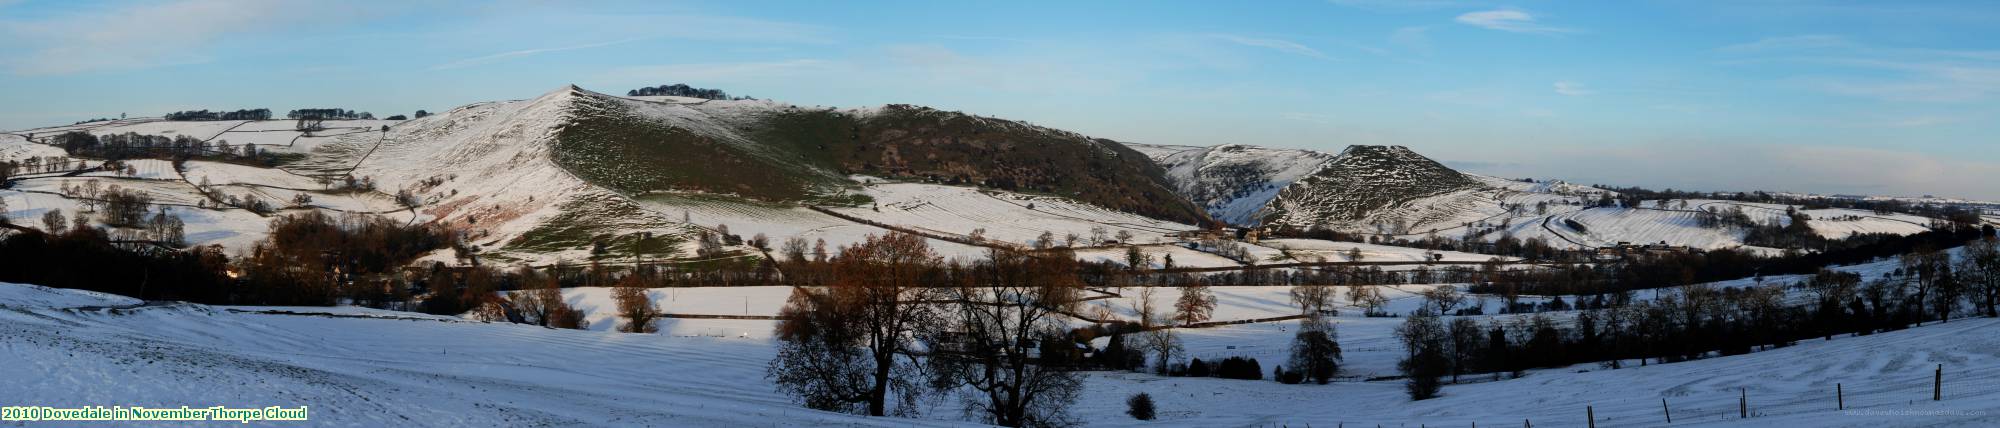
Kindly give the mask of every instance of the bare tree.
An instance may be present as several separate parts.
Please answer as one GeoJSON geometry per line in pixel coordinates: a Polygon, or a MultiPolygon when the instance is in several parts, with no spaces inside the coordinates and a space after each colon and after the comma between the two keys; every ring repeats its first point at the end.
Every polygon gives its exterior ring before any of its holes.
{"type": "Polygon", "coordinates": [[[1081,395],[1082,381],[1068,366],[1074,346],[1067,338],[1064,312],[1073,312],[1084,287],[1077,274],[1078,260],[1066,250],[1036,255],[993,249],[989,261],[974,268],[983,271],[951,290],[949,300],[954,301],[951,324],[967,346],[964,353],[934,356],[931,362],[938,386],[968,388],[963,396],[968,414],[999,426],[1065,426],[1075,424],[1066,409],[1081,395]]]}
{"type": "Polygon", "coordinates": [[[1464,302],[1465,297],[1454,285],[1440,285],[1424,291],[1420,293],[1424,300],[1428,310],[1434,310],[1434,314],[1439,316],[1450,315],[1451,311],[1464,302]]]}
{"type": "Polygon", "coordinates": [[[1292,302],[1299,306],[1305,318],[1300,321],[1299,330],[1293,339],[1288,365],[1297,375],[1325,385],[1338,371],[1338,361],[1342,358],[1335,326],[1330,317],[1336,313],[1333,308],[1334,292],[1332,286],[1320,285],[1301,285],[1292,288],[1290,294],[1292,302]]]}
{"type": "Polygon", "coordinates": [[[1361,307],[1365,314],[1373,316],[1382,315],[1381,311],[1386,302],[1386,298],[1377,291],[1374,286],[1362,285],[1349,286],[1346,296],[1351,304],[1361,307]]]}
{"type": "Polygon", "coordinates": [[[41,219],[43,224],[44,232],[55,235],[63,234],[67,231],[68,221],[59,209],[50,209],[44,213],[41,219]]]}
{"type": "Polygon", "coordinates": [[[1335,292],[1333,286],[1325,285],[1299,285],[1291,288],[1289,294],[1292,303],[1300,307],[1302,314],[1310,316],[1314,314],[1326,314],[1334,311],[1335,292]]]}
{"type": "Polygon", "coordinates": [[[1449,324],[1449,353],[1452,381],[1456,383],[1460,375],[1470,371],[1470,365],[1482,347],[1482,336],[1484,332],[1476,321],[1471,318],[1463,317],[1456,317],[1449,324]]]}
{"type": "Polygon", "coordinates": [[[589,323],[583,319],[583,313],[566,303],[563,299],[558,279],[552,276],[541,276],[528,269],[523,269],[524,273],[519,275],[521,280],[530,284],[529,289],[509,293],[509,300],[514,307],[526,317],[528,322],[545,327],[576,329],[586,329],[589,323]]]}
{"type": "Polygon", "coordinates": [[[1145,330],[1139,334],[1142,342],[1138,345],[1158,356],[1156,371],[1163,374],[1167,372],[1167,366],[1175,355],[1182,351],[1182,344],[1169,325],[1164,325],[1172,315],[1161,313],[1155,303],[1155,287],[1143,287],[1133,308],[1140,318],[1140,327],[1145,330]]]}
{"type": "Polygon", "coordinates": [[[1407,392],[1413,400],[1422,400],[1435,397],[1441,388],[1440,378],[1449,370],[1449,361],[1446,348],[1448,343],[1446,330],[1436,316],[1420,311],[1406,319],[1404,324],[1396,330],[1396,336],[1402,341],[1405,348],[1405,357],[1397,363],[1399,370],[1407,377],[1406,386],[1407,392]]]}
{"type": "MultiPolygon", "coordinates": [[[[1900,265],[1905,273],[1916,277],[1908,284],[1915,286],[1913,307],[1919,324],[1927,319],[1925,305],[1932,303],[1932,294],[1942,286],[1951,286],[1950,254],[1929,249],[1921,249],[1901,256],[1900,265]]],[[[1948,319],[1948,313],[1943,315],[1948,319]]]]}
{"type": "MultiPolygon", "coordinates": [[[[936,268],[941,261],[921,237],[893,231],[886,236],[869,236],[864,242],[841,250],[833,264],[833,282],[821,291],[796,290],[784,311],[785,320],[779,324],[780,352],[767,371],[782,390],[816,409],[856,412],[877,416],[887,415],[889,396],[893,389],[905,405],[916,400],[917,357],[898,362],[898,355],[909,355],[919,331],[935,322],[935,308],[918,302],[936,301],[937,290],[921,283],[924,272],[936,268]]],[[[898,411],[914,411],[914,406],[904,405],[898,411]]]]}
{"type": "Polygon", "coordinates": [[[1986,237],[1966,245],[1958,269],[1961,279],[1973,297],[1975,306],[1982,308],[1987,317],[2000,317],[2000,287],[2000,242],[1992,237],[1986,237]]]}
{"type": "MultiPolygon", "coordinates": [[[[634,286],[624,286],[614,288],[613,295],[618,307],[618,311],[621,317],[626,319],[627,324],[619,330],[631,333],[656,333],[658,328],[653,325],[653,321],[660,317],[661,313],[648,297],[646,288],[634,286]]],[[[637,285],[635,284],[621,284],[625,285],[637,285]]]]}
{"type": "Polygon", "coordinates": [[[1217,302],[1208,285],[1198,280],[1196,282],[1181,289],[1182,292],[1175,305],[1176,314],[1171,318],[1184,327],[1209,320],[1217,302]]]}

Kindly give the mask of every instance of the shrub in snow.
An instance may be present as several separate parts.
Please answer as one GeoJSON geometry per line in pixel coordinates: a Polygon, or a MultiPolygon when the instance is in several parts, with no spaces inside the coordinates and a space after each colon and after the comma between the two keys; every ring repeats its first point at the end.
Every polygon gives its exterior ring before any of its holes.
{"type": "Polygon", "coordinates": [[[1127,400],[1128,408],[1127,413],[1136,419],[1141,420],[1152,420],[1155,416],[1155,405],[1149,394],[1141,392],[1132,396],[1127,400]]]}

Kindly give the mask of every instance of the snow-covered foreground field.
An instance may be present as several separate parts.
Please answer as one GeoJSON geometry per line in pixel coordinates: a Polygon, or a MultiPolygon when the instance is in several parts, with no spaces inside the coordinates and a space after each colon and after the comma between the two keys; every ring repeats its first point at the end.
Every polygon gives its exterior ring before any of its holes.
{"type": "MultiPolygon", "coordinates": [[[[1399,382],[1339,382],[1328,386],[1284,385],[1268,382],[1174,378],[1122,373],[1093,375],[1080,411],[1107,426],[1145,425],[1127,418],[1114,417],[1124,406],[1118,398],[1142,391],[1154,395],[1166,423],[1184,426],[1302,425],[1424,426],[1516,426],[1530,420],[1537,427],[1585,426],[1586,405],[1597,415],[1597,426],[1665,426],[1660,400],[1666,399],[1676,425],[1727,426],[1989,426],[2000,411],[2000,338],[1991,333],[2000,320],[1972,319],[1865,337],[1803,342],[1797,346],[1739,356],[1612,370],[1591,366],[1535,371],[1520,379],[1490,381],[1490,376],[1445,388],[1441,398],[1416,402],[1408,401],[1399,382]],[[1930,402],[1931,378],[1937,363],[1946,367],[1945,401],[1930,402]],[[1738,419],[1738,394],[1747,394],[1751,419],[1738,419]],[[1846,411],[1835,410],[1835,383],[1844,390],[1846,411]]],[[[1343,346],[1350,348],[1348,335],[1343,330],[1343,346]]]]}
{"type": "MultiPolygon", "coordinates": [[[[0,363],[18,374],[0,394],[7,405],[310,406],[313,425],[403,426],[416,425],[822,426],[932,426],[960,424],[955,400],[926,403],[925,419],[867,418],[805,410],[774,391],[762,372],[773,352],[772,321],[667,319],[658,335],[611,333],[605,289],[567,289],[566,300],[591,313],[592,330],[574,331],[357,308],[216,307],[176,303],[139,306],[133,298],[0,283],[0,363]]],[[[1442,398],[1410,403],[1398,382],[1360,380],[1390,373],[1401,348],[1388,333],[1400,319],[1352,317],[1345,310],[1339,322],[1347,377],[1330,385],[1284,385],[1269,381],[1174,378],[1119,372],[1088,372],[1085,392],[1073,410],[1089,426],[1163,425],[1168,426],[1470,426],[1511,426],[1530,419],[1536,426],[1584,426],[1585,406],[1592,406],[1601,426],[1664,426],[1659,400],[1668,400],[1676,424],[1752,426],[1982,426],[2000,407],[2000,319],[1969,319],[1858,338],[1843,337],[1741,356],[1611,370],[1592,365],[1530,372],[1525,378],[1495,381],[1484,375],[1447,387],[1442,398]],[[1153,394],[1162,420],[1146,423],[1124,416],[1124,398],[1139,391],[1153,394]],[[1945,366],[1944,402],[1929,402],[1930,378],[1937,363],[1945,366]],[[1736,418],[1737,395],[1747,391],[1752,419],[1736,418]],[[1833,410],[1833,387],[1844,388],[1849,413],[1833,410]]],[[[1281,362],[1292,322],[1183,331],[1190,354],[1197,357],[1254,356],[1268,366],[1281,362]]],[[[737,314],[771,314],[786,294],[786,287],[658,289],[651,294],[669,313],[737,314]]],[[[1288,313],[1282,287],[1219,287],[1218,319],[1288,313]]],[[[1412,305],[1411,288],[1392,292],[1392,309],[1412,305]]]]}
{"type": "MultiPolygon", "coordinates": [[[[764,364],[773,353],[768,322],[751,322],[752,338],[622,334],[606,332],[557,330],[521,325],[415,319],[421,317],[370,318],[384,313],[334,308],[345,317],[248,313],[201,305],[170,304],[122,309],[76,307],[132,305],[130,298],[0,283],[0,364],[11,369],[7,387],[0,389],[0,404],[61,407],[94,406],[309,406],[313,425],[387,426],[935,426],[952,422],[859,417],[812,411],[794,406],[762,379],[764,364]]],[[[703,321],[720,326],[744,321],[703,321]]],[[[326,308],[282,308],[295,312],[326,308]]]]}

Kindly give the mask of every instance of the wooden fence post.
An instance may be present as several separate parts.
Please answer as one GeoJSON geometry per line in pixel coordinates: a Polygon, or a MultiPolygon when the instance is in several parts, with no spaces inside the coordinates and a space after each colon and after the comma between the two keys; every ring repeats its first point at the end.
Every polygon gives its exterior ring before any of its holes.
{"type": "Polygon", "coordinates": [[[1663,412],[1665,415],[1666,421],[1669,425],[1672,423],[1671,412],[1666,398],[1662,397],[1662,404],[1663,412]]]}
{"type": "Polygon", "coordinates": [[[1588,426],[1590,428],[1595,428],[1594,408],[1591,406],[1586,406],[1588,426]]]}
{"type": "Polygon", "coordinates": [[[1740,388],[1741,394],[1739,400],[1739,418],[1747,418],[1747,388],[1740,388]]]}
{"type": "Polygon", "coordinates": [[[1934,377],[1933,400],[1936,401],[1941,401],[1941,390],[1942,368],[1942,364],[1938,364],[1934,377]]]}

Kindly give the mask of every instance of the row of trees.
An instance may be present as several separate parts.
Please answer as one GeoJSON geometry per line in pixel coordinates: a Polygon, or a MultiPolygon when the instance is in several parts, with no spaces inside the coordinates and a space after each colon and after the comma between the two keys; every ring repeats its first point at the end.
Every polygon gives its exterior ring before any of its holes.
{"type": "MultiPolygon", "coordinates": [[[[114,160],[134,158],[159,158],[180,161],[192,158],[220,158],[234,160],[243,160],[267,166],[276,161],[274,154],[261,150],[253,143],[234,147],[226,140],[219,139],[212,142],[185,135],[166,136],[131,133],[98,135],[83,131],[69,131],[50,138],[51,142],[72,154],[114,160]]],[[[43,168],[52,171],[70,168],[66,158],[41,160],[43,168]]],[[[78,161],[78,168],[82,168],[82,162],[78,161]]]]}
{"type": "Polygon", "coordinates": [[[227,304],[227,295],[233,281],[225,274],[229,261],[218,246],[210,246],[173,250],[167,245],[133,242],[140,239],[178,240],[179,219],[163,211],[147,221],[145,227],[103,229],[93,226],[87,213],[79,212],[72,219],[56,209],[44,212],[40,230],[10,225],[0,238],[0,260],[7,260],[8,267],[0,270],[0,281],[105,292],[152,300],[165,299],[227,304]]]}
{"type": "Polygon", "coordinates": [[[675,84],[652,87],[644,87],[629,91],[627,96],[676,96],[700,98],[714,100],[732,100],[755,99],[747,96],[739,97],[732,97],[723,90],[691,87],[687,84],[675,84]]]}
{"type": "MultiPolygon", "coordinates": [[[[408,288],[408,281],[400,274],[400,269],[416,257],[447,245],[451,239],[445,232],[429,226],[406,226],[383,217],[359,214],[345,214],[337,218],[318,211],[307,211],[273,218],[268,237],[252,246],[247,256],[238,262],[246,286],[238,299],[275,304],[302,305],[330,305],[342,300],[379,306],[401,301],[398,295],[408,288]]],[[[425,310],[448,313],[460,307],[447,299],[439,300],[437,307],[425,310]]],[[[430,287],[455,286],[469,280],[460,276],[447,284],[421,284],[430,287]]],[[[434,268],[431,279],[439,278],[434,268]]]]}
{"type": "MultiPolygon", "coordinates": [[[[230,111],[214,111],[202,110],[180,111],[165,114],[164,119],[171,121],[206,121],[229,120],[272,120],[272,110],[264,108],[230,111]]],[[[286,119],[354,120],[374,120],[372,113],[355,111],[337,108],[309,108],[288,111],[286,119]]],[[[430,115],[425,110],[418,110],[413,117],[420,118],[430,115]]],[[[391,120],[400,120],[401,115],[391,116],[391,120]]]]}
{"type": "Polygon", "coordinates": [[[1484,324],[1467,317],[1440,317],[1436,297],[1426,294],[1427,305],[1412,314],[1398,331],[1407,351],[1399,367],[1407,377],[1411,398],[1422,399],[1436,395],[1444,377],[1473,373],[1520,373],[1528,369],[1597,362],[1615,370],[1626,360],[1666,363],[1787,346],[1801,340],[1896,330],[1930,321],[1947,322],[1955,316],[1978,314],[2000,317],[2000,241],[1987,237],[1967,245],[1955,260],[1947,251],[1921,250],[1899,256],[1898,270],[1879,278],[1865,278],[1857,274],[1823,270],[1797,283],[1719,288],[1699,283],[1659,291],[1653,299],[1639,300],[1630,292],[1614,292],[1597,299],[1609,303],[1575,312],[1569,323],[1545,314],[1493,319],[1484,324]]]}
{"type": "MultiPolygon", "coordinates": [[[[314,210],[273,219],[269,236],[256,244],[246,256],[232,260],[214,245],[180,249],[184,224],[167,209],[135,212],[151,214],[130,225],[131,219],[118,220],[126,191],[108,188],[105,205],[96,212],[109,227],[93,227],[92,211],[76,211],[71,217],[56,209],[44,213],[40,230],[9,226],[0,242],[0,259],[9,260],[9,269],[0,269],[0,281],[107,292],[152,300],[180,300],[211,304],[291,305],[329,305],[343,302],[374,307],[452,315],[465,314],[558,328],[588,328],[582,312],[563,301],[559,288],[563,283],[561,272],[544,273],[531,269],[503,272],[488,268],[454,268],[435,262],[426,270],[404,269],[414,257],[442,247],[453,238],[429,226],[405,226],[378,216],[351,214],[335,218],[314,210]],[[502,295],[500,290],[520,290],[502,295]]],[[[7,203],[0,197],[0,212],[7,203]]]]}
{"type": "Polygon", "coordinates": [[[1744,192],[1708,192],[1678,191],[1671,188],[1659,191],[1644,188],[1595,185],[1593,186],[1617,192],[1630,201],[1657,200],[1661,207],[1669,206],[1668,201],[1678,199],[1684,202],[1680,205],[1685,208],[1684,199],[1710,199],[1757,203],[1793,205],[1806,209],[1843,208],[1867,210],[1880,214],[1902,213],[1953,221],[1963,221],[1969,217],[1977,217],[1977,211],[1959,205],[1913,202],[1896,199],[1876,199],[1857,197],[1776,194],[1762,191],[1744,192]]]}
{"type": "Polygon", "coordinates": [[[359,112],[338,108],[306,108],[289,111],[286,117],[288,119],[351,120],[372,120],[376,118],[370,112],[359,112]]]}
{"type": "Polygon", "coordinates": [[[217,111],[213,112],[206,110],[181,111],[169,113],[163,116],[165,120],[174,121],[207,121],[230,120],[270,120],[272,116],[272,111],[266,108],[258,108],[229,111],[217,111]]]}

